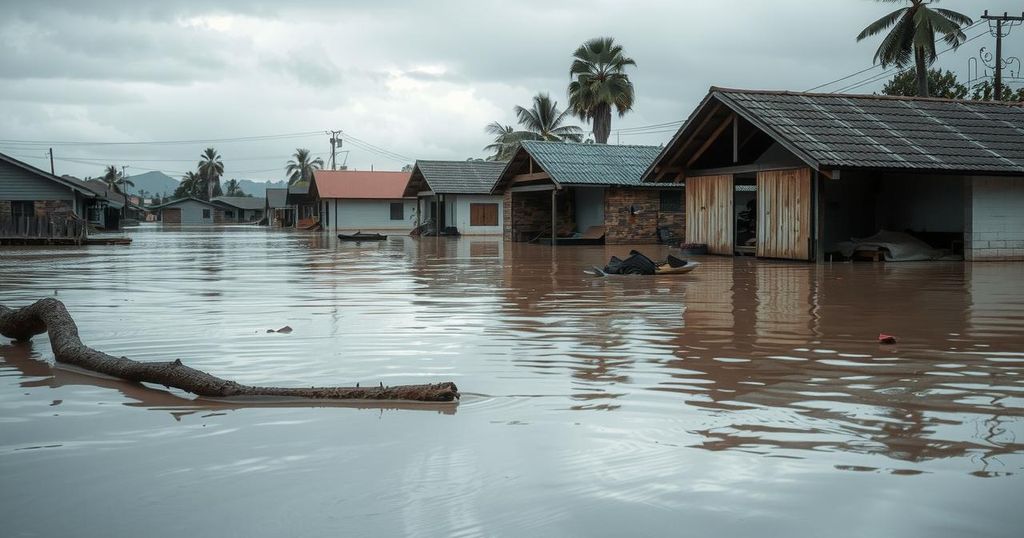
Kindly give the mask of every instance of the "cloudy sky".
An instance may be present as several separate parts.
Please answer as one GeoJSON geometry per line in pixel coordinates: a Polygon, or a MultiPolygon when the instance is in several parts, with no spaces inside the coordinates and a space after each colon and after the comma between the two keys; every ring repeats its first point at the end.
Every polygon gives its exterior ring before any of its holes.
{"type": "MultiPolygon", "coordinates": [[[[0,3],[0,151],[44,168],[46,147],[54,146],[57,174],[99,175],[103,164],[129,165],[129,175],[157,169],[177,177],[193,167],[203,147],[214,145],[224,157],[227,178],[281,179],[283,164],[298,146],[324,156],[329,152],[327,129],[343,129],[349,167],[394,170],[415,159],[461,159],[484,156],[485,123],[513,123],[513,105],[527,104],[536,92],[547,92],[564,105],[570,54],[584,39],[613,35],[639,64],[631,73],[637,96],[634,112],[613,122],[612,143],[661,144],[672,135],[668,128],[635,128],[683,120],[712,85],[744,88],[806,90],[869,67],[878,40],[856,43],[857,32],[895,6],[870,0],[788,0],[532,1],[360,1],[330,0],[303,2],[202,0],[65,1],[35,0],[0,3]]],[[[984,35],[942,58],[939,64],[967,78],[968,58],[995,41],[984,35]]],[[[1021,11],[1020,0],[946,0],[941,5],[977,17],[982,9],[1021,11]]],[[[1007,54],[1024,56],[1024,27],[1004,41],[1007,54]]],[[[867,79],[883,71],[876,69],[823,89],[830,92],[867,79]]],[[[882,85],[876,81],[851,90],[870,94],[882,85]]],[[[981,25],[967,31],[970,38],[987,32],[981,25]]]]}

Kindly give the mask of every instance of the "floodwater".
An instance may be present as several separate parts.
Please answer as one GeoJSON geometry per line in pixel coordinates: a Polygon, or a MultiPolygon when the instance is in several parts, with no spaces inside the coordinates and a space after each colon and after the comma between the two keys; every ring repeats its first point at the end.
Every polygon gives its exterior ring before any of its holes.
{"type": "MultiPolygon", "coordinates": [[[[194,401],[188,396],[56,368],[45,336],[20,347],[0,337],[0,536],[652,536],[1022,536],[1024,525],[1024,264],[907,263],[820,266],[710,257],[687,276],[591,278],[581,272],[630,247],[548,247],[503,243],[493,238],[395,238],[382,243],[344,244],[324,235],[245,227],[171,232],[145,227],[133,232],[131,247],[0,248],[0,304],[15,307],[49,295],[66,302],[87,345],[144,361],[175,359],[243,383],[292,385],[456,382],[465,396],[458,406],[361,408],[312,405],[240,406],[194,401]],[[897,336],[897,346],[878,345],[880,331],[897,336]],[[288,324],[291,334],[267,333],[288,324]]],[[[667,253],[659,247],[644,246],[652,256],[667,253]]]]}

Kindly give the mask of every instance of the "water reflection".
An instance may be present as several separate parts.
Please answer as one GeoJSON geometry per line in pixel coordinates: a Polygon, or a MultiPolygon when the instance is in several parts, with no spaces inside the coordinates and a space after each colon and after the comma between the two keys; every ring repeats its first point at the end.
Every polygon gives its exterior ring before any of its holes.
{"type": "MultiPolygon", "coordinates": [[[[345,529],[380,534],[475,534],[485,521],[510,536],[532,527],[560,535],[676,530],[679,516],[708,533],[733,520],[732,534],[808,535],[806,520],[858,530],[878,490],[903,511],[878,521],[929,521],[926,499],[941,503],[967,534],[1011,535],[1021,517],[999,508],[1012,501],[1024,466],[1024,272],[1022,264],[911,263],[810,265],[709,257],[698,271],[685,276],[592,278],[581,271],[633,246],[557,247],[504,243],[494,238],[394,238],[378,243],[341,243],[327,234],[235,228],[171,232],[140,230],[130,248],[0,249],[0,303],[17,306],[54,293],[68,304],[88,345],[144,361],[181,358],[190,364],[245,383],[301,384],[457,382],[466,394],[457,414],[389,412],[379,414],[340,409],[223,407],[177,394],[51,369],[49,343],[38,337],[32,347],[0,346],[0,415],[9,448],[41,447],[0,458],[0,472],[45,472],[48,447],[130,442],[139,448],[138,466],[176,477],[182,465],[160,459],[163,439],[219,477],[234,477],[269,464],[275,473],[252,476],[251,490],[287,493],[300,500],[293,513],[316,520],[336,511],[368,525],[345,529]],[[312,491],[332,491],[349,502],[318,505],[312,491]],[[794,519],[780,517],[782,502],[812,508],[794,519]],[[881,331],[898,336],[894,347],[876,343],[881,331]],[[285,474],[315,481],[319,489],[286,480],[285,474]],[[175,414],[180,431],[163,429],[168,413],[175,414]],[[825,501],[837,495],[847,499],[841,512],[825,501]],[[291,335],[265,333],[284,324],[293,327],[291,335]],[[361,489],[333,490],[356,479],[361,489]],[[508,514],[532,514],[528,525],[508,514]]],[[[0,494],[0,506],[30,512],[19,496],[0,494]]],[[[152,491],[166,496],[188,484],[170,479],[152,491]]],[[[668,253],[660,246],[635,246],[656,258],[668,253]]],[[[81,458],[97,456],[80,447],[81,458]]]]}

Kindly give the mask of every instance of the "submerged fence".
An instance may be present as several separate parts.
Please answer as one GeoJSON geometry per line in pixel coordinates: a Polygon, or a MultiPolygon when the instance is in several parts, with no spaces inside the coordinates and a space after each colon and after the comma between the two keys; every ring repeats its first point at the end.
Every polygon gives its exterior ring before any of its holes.
{"type": "Polygon", "coordinates": [[[34,216],[0,217],[0,239],[24,239],[57,240],[71,242],[84,242],[88,234],[87,224],[82,220],[75,218],[51,215],[47,216],[34,216]]]}

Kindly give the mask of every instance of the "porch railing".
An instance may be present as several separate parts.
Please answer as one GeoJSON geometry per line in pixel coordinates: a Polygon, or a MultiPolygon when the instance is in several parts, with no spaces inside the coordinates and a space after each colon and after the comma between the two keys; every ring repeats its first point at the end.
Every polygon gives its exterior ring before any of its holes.
{"type": "Polygon", "coordinates": [[[83,241],[87,238],[88,228],[86,223],[81,219],[51,215],[47,216],[22,216],[0,217],[0,238],[11,239],[23,238],[28,239],[57,239],[79,241],[83,241]]]}

